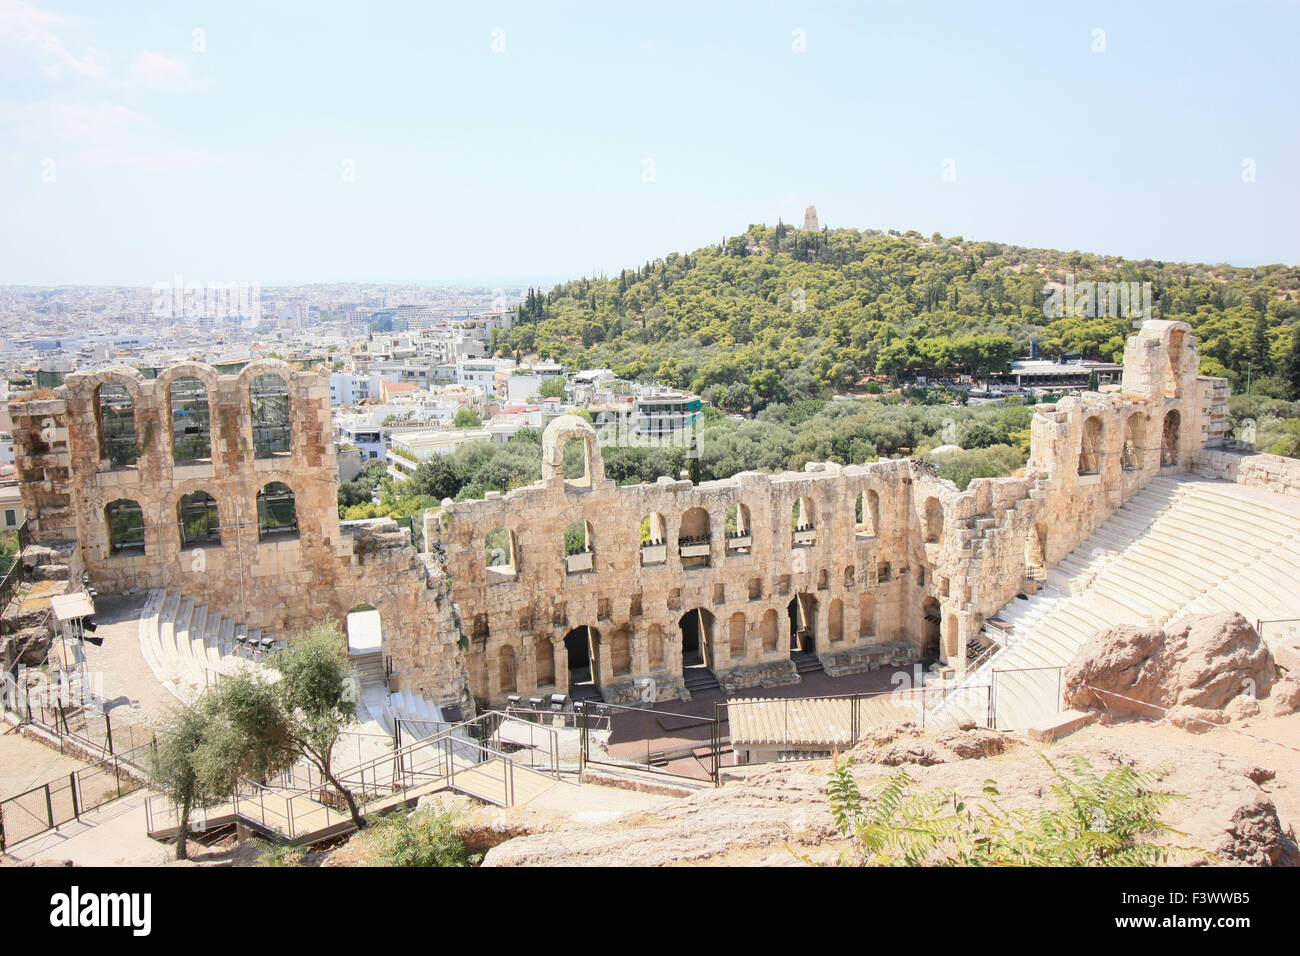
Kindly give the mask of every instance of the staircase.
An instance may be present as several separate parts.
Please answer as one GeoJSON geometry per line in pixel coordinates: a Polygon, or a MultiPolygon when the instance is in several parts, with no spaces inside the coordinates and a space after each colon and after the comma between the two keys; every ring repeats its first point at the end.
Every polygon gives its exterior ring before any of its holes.
{"type": "Polygon", "coordinates": [[[139,639],[143,657],[159,682],[174,696],[183,702],[190,702],[222,676],[237,673],[240,669],[255,666],[253,658],[260,658],[276,644],[270,636],[257,629],[252,629],[177,594],[156,589],[149,592],[139,618],[139,639]]]}
{"type": "Polygon", "coordinates": [[[791,649],[790,658],[794,662],[798,675],[803,675],[824,672],[823,664],[817,655],[800,650],[791,649]]]}
{"type": "MultiPolygon", "coordinates": [[[[1114,624],[1165,625],[1189,614],[1236,611],[1251,620],[1300,617],[1300,593],[1295,584],[1300,571],[1300,504],[1286,497],[1231,483],[1187,476],[1156,477],[1059,564],[1046,572],[1046,584],[1036,595],[1014,598],[996,615],[1010,626],[1005,647],[990,656],[987,665],[965,675],[958,687],[996,686],[997,727],[1019,729],[1051,718],[1060,711],[1061,668],[1071,660],[1084,642],[1114,624]]],[[[961,707],[946,700],[935,712],[956,714],[961,707]]]]}
{"type": "Polygon", "coordinates": [[[715,675],[706,666],[699,665],[684,668],[684,687],[692,696],[713,691],[721,691],[721,686],[715,675]]]}

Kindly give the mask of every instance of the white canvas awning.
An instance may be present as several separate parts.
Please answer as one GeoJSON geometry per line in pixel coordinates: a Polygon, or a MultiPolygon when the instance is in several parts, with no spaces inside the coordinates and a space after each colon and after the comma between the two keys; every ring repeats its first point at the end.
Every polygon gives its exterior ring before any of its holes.
{"type": "Polygon", "coordinates": [[[93,603],[86,592],[77,592],[72,594],[54,596],[50,600],[51,611],[55,622],[65,622],[92,616],[95,611],[93,603]]]}

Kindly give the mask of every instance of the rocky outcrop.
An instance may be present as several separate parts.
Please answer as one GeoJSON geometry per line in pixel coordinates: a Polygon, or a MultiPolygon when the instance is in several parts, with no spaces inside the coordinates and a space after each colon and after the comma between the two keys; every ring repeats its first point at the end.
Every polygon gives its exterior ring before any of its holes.
{"type": "Polygon", "coordinates": [[[1064,672],[1065,708],[1084,709],[1100,706],[1113,713],[1159,717],[1159,709],[1195,708],[1184,713],[1195,716],[1198,711],[1221,712],[1238,697],[1259,698],[1269,693],[1277,676],[1271,652],[1245,618],[1236,613],[1188,617],[1166,628],[1116,627],[1102,633],[1085,644],[1064,672]],[[1156,705],[1147,708],[1130,700],[1156,705]]]}
{"type": "MultiPolygon", "coordinates": [[[[975,728],[929,736],[905,727],[888,731],[854,749],[854,775],[864,793],[906,764],[916,792],[946,787],[972,803],[982,798],[985,780],[995,780],[1004,808],[1040,808],[1048,800],[1054,773],[1044,754],[1058,767],[1068,766],[1074,755],[1084,756],[1100,774],[1121,763],[1161,772],[1160,788],[1189,797],[1172,802],[1161,819],[1184,835],[1170,837],[1172,844],[1211,852],[1210,863],[1261,866],[1295,861],[1294,838],[1262,784],[1269,783],[1275,771],[1231,759],[1193,744],[1179,748],[1174,761],[1166,744],[1124,733],[1123,727],[1090,726],[1043,752],[1024,746],[1010,747],[1008,738],[975,728]],[[958,750],[990,754],[983,759],[957,759],[958,750]]],[[[670,800],[632,816],[594,825],[567,824],[550,831],[510,839],[487,852],[485,866],[576,865],[798,865],[805,861],[832,862],[848,847],[831,820],[826,789],[829,761],[764,765],[720,788],[670,800]]]]}

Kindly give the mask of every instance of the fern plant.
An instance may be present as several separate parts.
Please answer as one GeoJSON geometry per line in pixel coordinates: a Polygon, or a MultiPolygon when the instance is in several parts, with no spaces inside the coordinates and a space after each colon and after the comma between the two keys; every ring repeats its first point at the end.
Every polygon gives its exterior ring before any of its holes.
{"type": "Polygon", "coordinates": [[[1159,820],[1166,807],[1183,796],[1155,789],[1163,773],[1118,766],[1100,776],[1083,756],[1075,756],[1067,773],[1043,757],[1055,776],[1049,788],[1055,805],[1036,810],[1003,808],[995,780],[985,780],[982,799],[971,806],[950,788],[911,793],[912,777],[905,771],[896,772],[863,796],[852,773],[852,760],[836,760],[831,772],[828,790],[832,818],[841,834],[852,839],[851,849],[841,856],[841,863],[871,866],[957,865],[969,866],[1149,866],[1190,859],[1214,859],[1207,851],[1161,841],[1185,835],[1159,820]]]}

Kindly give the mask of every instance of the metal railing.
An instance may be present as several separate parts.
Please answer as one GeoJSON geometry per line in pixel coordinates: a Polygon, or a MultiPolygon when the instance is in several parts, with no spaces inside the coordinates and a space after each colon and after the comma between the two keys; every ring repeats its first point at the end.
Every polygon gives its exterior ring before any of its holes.
{"type": "Polygon", "coordinates": [[[141,788],[142,784],[123,768],[137,769],[147,763],[155,745],[151,742],[136,750],[114,755],[13,796],[0,800],[0,850],[5,850],[20,842],[34,837],[80,818],[84,814],[141,788]]]}
{"type": "MultiPolygon", "coordinates": [[[[581,701],[574,704],[580,738],[578,767],[583,771],[588,764],[648,772],[698,783],[709,782],[717,783],[724,742],[720,729],[721,719],[715,706],[713,717],[593,701],[581,701]],[[647,715],[655,719],[666,717],[692,721],[694,727],[708,727],[708,738],[697,743],[687,742],[675,747],[651,747],[657,741],[662,741],[662,735],[643,735],[640,739],[641,747],[633,749],[634,741],[613,742],[616,729],[615,718],[620,715],[647,715]],[[680,760],[695,760],[706,774],[702,777],[669,769],[672,762],[680,760]],[[621,756],[611,752],[616,745],[620,750],[621,756]]],[[[630,721],[622,720],[623,727],[630,721]]]]}
{"type": "MultiPolygon", "coordinates": [[[[388,754],[333,773],[334,778],[351,792],[361,814],[379,809],[386,800],[403,801],[410,790],[427,786],[451,788],[492,804],[507,807],[516,802],[516,773],[535,774],[551,780],[559,779],[558,769],[542,769],[522,763],[515,756],[489,744],[506,714],[491,711],[433,736],[417,740],[388,754]]],[[[353,824],[342,793],[320,778],[318,771],[296,767],[265,784],[243,779],[230,800],[217,807],[200,808],[194,830],[242,821],[262,831],[274,833],[290,841],[310,842],[347,831],[353,824]]],[[[178,825],[178,809],[167,797],[153,795],[146,800],[146,826],[151,836],[167,833],[178,825]]]]}

